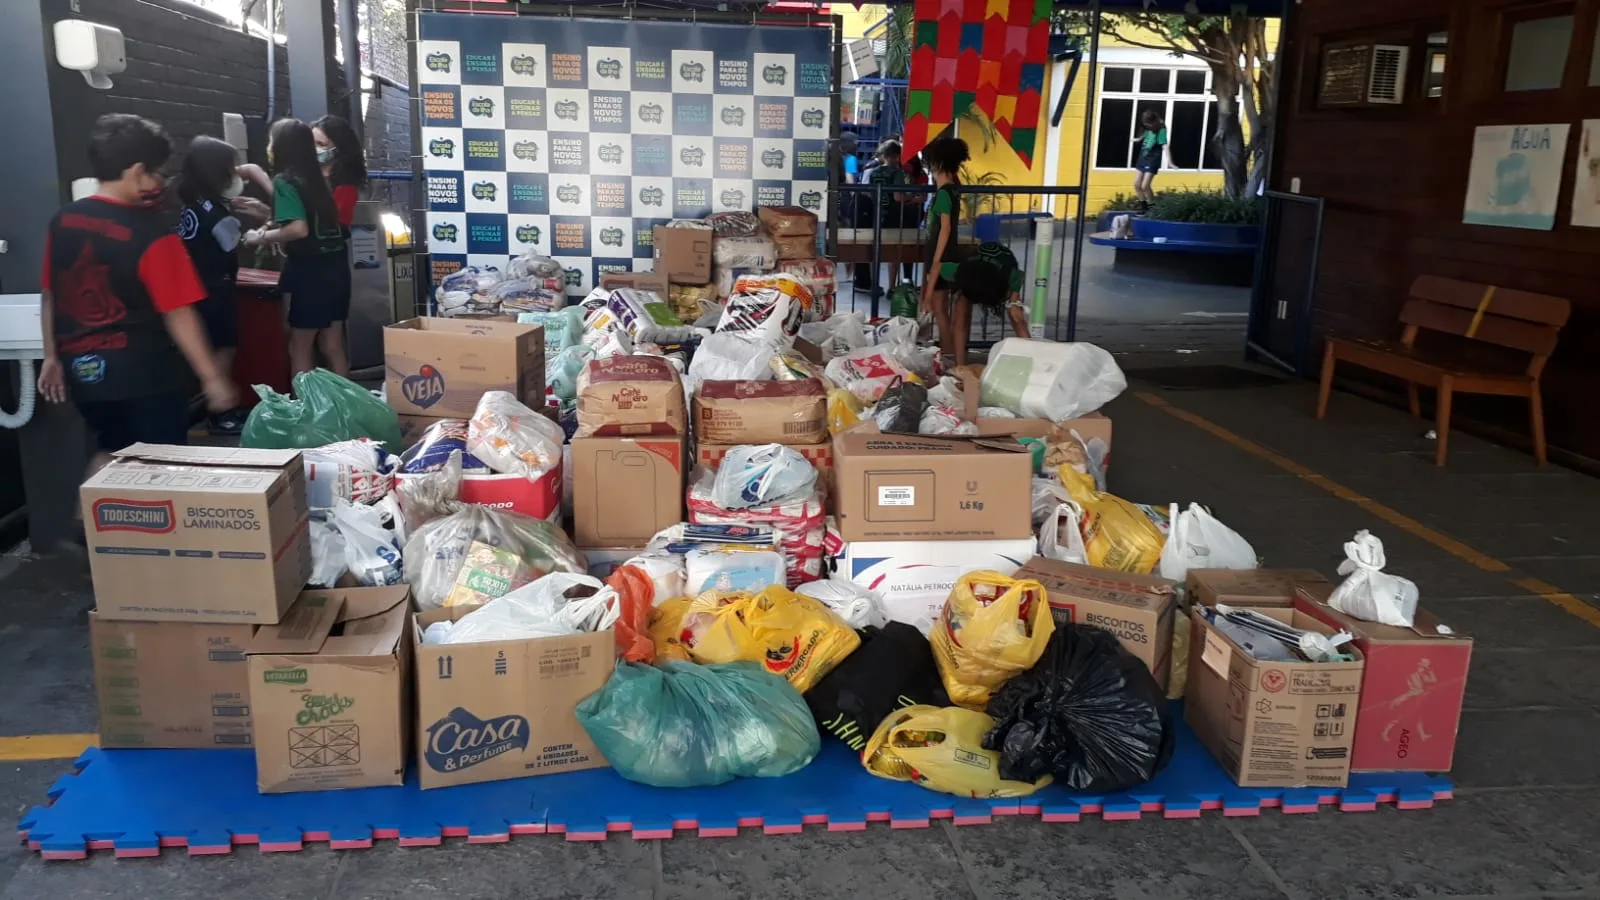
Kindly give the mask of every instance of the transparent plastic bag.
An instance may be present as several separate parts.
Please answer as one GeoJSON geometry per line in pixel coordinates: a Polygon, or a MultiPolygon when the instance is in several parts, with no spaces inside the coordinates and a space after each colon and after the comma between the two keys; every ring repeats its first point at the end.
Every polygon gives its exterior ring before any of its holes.
{"type": "Polygon", "coordinates": [[[767,673],[754,663],[738,662],[711,666],[669,660],[656,666],[620,662],[606,686],[577,705],[576,718],[618,774],[629,780],[659,787],[691,787],[719,785],[738,777],[780,777],[806,767],[820,750],[820,738],[810,712],[799,693],[782,678],[767,673]]]}
{"type": "Polygon", "coordinates": [[[1055,504],[1040,526],[1038,532],[1039,555],[1046,558],[1083,565],[1088,565],[1088,558],[1081,531],[1081,513],[1076,504],[1069,501],[1055,504]]]}
{"type": "Polygon", "coordinates": [[[917,706],[892,711],[877,727],[861,756],[868,772],[891,780],[912,782],[930,790],[976,799],[1024,797],[1051,783],[1050,775],[1031,782],[1003,780],[1000,774],[1000,753],[985,749],[983,739],[994,727],[994,719],[982,712],[955,707],[917,706]]]}
{"type": "Polygon", "coordinates": [[[482,396],[470,422],[467,443],[467,450],[495,471],[508,474],[521,474],[531,481],[537,480],[560,465],[565,435],[562,429],[541,412],[536,412],[520,402],[508,391],[490,391],[482,396]]]}
{"type": "Polygon", "coordinates": [[[309,530],[312,564],[312,572],[306,583],[310,587],[332,588],[347,571],[344,537],[331,522],[314,517],[309,520],[309,530]]]}
{"type": "Polygon", "coordinates": [[[332,372],[320,368],[295,375],[293,379],[294,397],[277,393],[264,385],[254,386],[261,401],[250,413],[241,436],[240,447],[262,449],[298,449],[313,448],[360,438],[369,438],[382,444],[391,452],[403,450],[398,415],[366,389],[332,372]]]}
{"type": "Polygon", "coordinates": [[[930,635],[934,655],[951,700],[959,705],[982,710],[994,689],[1035,664],[1055,628],[1044,587],[1036,581],[1017,579],[992,571],[975,571],[959,577],[930,635]]]}
{"type": "Polygon", "coordinates": [[[795,587],[795,593],[816,600],[831,609],[853,628],[884,627],[889,621],[882,607],[882,597],[875,592],[842,578],[834,578],[812,582],[795,587]]]}
{"type": "Polygon", "coordinates": [[[464,470],[462,462],[465,455],[461,450],[451,450],[444,464],[427,472],[397,475],[394,492],[404,519],[404,531],[409,534],[425,523],[450,514],[461,507],[460,494],[464,470]]]}
{"type": "Polygon", "coordinates": [[[423,644],[457,644],[563,636],[585,632],[598,632],[612,627],[618,620],[617,592],[590,576],[570,573],[552,573],[486,603],[452,622],[436,622],[423,633],[423,644]]]}
{"type": "Polygon", "coordinates": [[[1359,619],[1393,626],[1410,628],[1413,624],[1419,600],[1419,591],[1415,583],[1405,578],[1385,572],[1386,558],[1381,540],[1363,528],[1345,546],[1346,560],[1339,565],[1337,573],[1346,578],[1334,590],[1328,601],[1333,608],[1359,619]]]}
{"type": "Polygon", "coordinates": [[[813,492],[817,479],[816,468],[797,451],[780,444],[736,446],[729,451],[717,468],[712,489],[712,500],[723,509],[734,510],[777,504],[789,499],[803,497],[813,492]]]}
{"type": "Polygon", "coordinates": [[[530,581],[552,572],[584,573],[587,569],[584,558],[564,532],[548,522],[519,514],[470,504],[463,504],[449,515],[429,521],[412,531],[404,550],[405,581],[411,584],[417,609],[425,611],[448,605],[471,549],[476,544],[508,552],[530,581]]]}
{"type": "Polygon", "coordinates": [[[401,549],[393,532],[384,526],[383,514],[376,508],[339,499],[328,511],[329,522],[341,535],[344,545],[345,568],[361,586],[387,586],[403,583],[403,570],[401,549]]]}

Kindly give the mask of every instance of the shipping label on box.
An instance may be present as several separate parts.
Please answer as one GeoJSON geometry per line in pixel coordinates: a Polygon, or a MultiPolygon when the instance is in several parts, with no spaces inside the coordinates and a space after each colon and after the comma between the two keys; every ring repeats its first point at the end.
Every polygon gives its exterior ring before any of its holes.
{"type": "Polygon", "coordinates": [[[300,454],[294,450],[255,450],[137,444],[113,454],[115,460],[88,479],[79,492],[98,612],[106,619],[260,624],[277,622],[311,574],[306,481],[300,454]]]}
{"type": "Polygon", "coordinates": [[[1011,438],[973,439],[881,434],[871,422],[864,422],[834,438],[835,482],[840,533],[845,540],[996,540],[1032,538],[1030,499],[1033,456],[1011,438]]]}
{"type": "Polygon", "coordinates": [[[1352,771],[1413,771],[1448,772],[1452,768],[1473,644],[1471,637],[1453,632],[1439,633],[1440,620],[1419,606],[1410,629],[1355,619],[1328,606],[1315,590],[1301,589],[1295,608],[1333,629],[1349,630],[1366,661],[1352,759],[1352,771]]]}
{"type": "MultiPolygon", "coordinates": [[[[1243,787],[1345,787],[1348,782],[1359,709],[1364,662],[1359,650],[1349,649],[1354,661],[1321,663],[1257,660],[1206,620],[1203,606],[1190,608],[1191,646],[1185,708],[1186,721],[1234,780],[1243,787]]],[[[1287,609],[1261,608],[1257,612],[1298,628],[1331,635],[1332,631],[1307,614],[1287,609]]]]}
{"type": "Polygon", "coordinates": [[[1115,634],[1124,648],[1145,663],[1162,687],[1167,688],[1171,674],[1173,640],[1176,612],[1176,583],[1158,576],[1129,573],[1068,563],[1035,556],[1016,571],[1015,577],[1036,580],[1045,587],[1053,617],[1058,624],[1073,623],[1098,627],[1115,634]]]}
{"type": "Polygon", "coordinates": [[[847,542],[839,561],[841,574],[851,581],[881,595],[883,610],[889,619],[914,625],[926,635],[944,607],[957,579],[973,571],[991,571],[1010,576],[1037,551],[1033,539],[993,541],[847,542]]]}
{"type": "Polygon", "coordinates": [[[260,627],[249,645],[249,686],[253,716],[259,792],[274,793],[396,785],[403,783],[407,744],[407,678],[411,649],[407,631],[411,619],[409,586],[305,591],[280,624],[260,627]]]}
{"type": "Polygon", "coordinates": [[[412,637],[416,666],[418,773],[423,789],[602,767],[608,764],[576,719],[575,705],[605,685],[615,666],[615,637],[612,631],[522,640],[424,645],[420,636],[427,625],[469,613],[465,610],[439,609],[419,615],[412,637]]]}
{"type": "Polygon", "coordinates": [[[537,410],[545,405],[544,331],[540,325],[488,320],[422,317],[388,325],[383,330],[386,374],[385,395],[389,406],[403,416],[472,417],[483,393],[490,391],[508,391],[529,407],[537,410]]]}
{"type": "Polygon", "coordinates": [[[579,546],[611,546],[644,544],[660,529],[683,521],[685,491],[684,472],[686,453],[683,437],[643,438],[575,438],[571,443],[573,482],[573,537],[579,546]]]}
{"type": "Polygon", "coordinates": [[[99,745],[104,748],[180,748],[197,749],[250,746],[251,726],[246,649],[255,630],[255,626],[176,622],[109,621],[90,611],[90,637],[100,721],[99,745]]]}

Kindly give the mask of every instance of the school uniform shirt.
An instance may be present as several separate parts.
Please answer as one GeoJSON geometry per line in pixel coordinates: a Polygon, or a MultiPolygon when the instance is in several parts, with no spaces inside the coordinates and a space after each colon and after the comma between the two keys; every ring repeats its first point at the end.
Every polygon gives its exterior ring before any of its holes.
{"type": "Polygon", "coordinates": [[[1022,308],[1023,304],[1019,296],[1023,286],[1023,276],[1021,268],[1014,254],[1004,245],[994,242],[984,242],[978,249],[974,258],[994,266],[1006,285],[1006,300],[1004,306],[1022,308]]]}
{"type": "Polygon", "coordinates": [[[228,301],[232,299],[239,269],[237,252],[244,228],[225,202],[218,200],[202,200],[185,206],[180,214],[178,230],[208,296],[213,299],[228,301]]]}
{"type": "Polygon", "coordinates": [[[80,403],[114,401],[178,390],[184,383],[186,364],[167,331],[163,315],[202,300],[206,292],[181,239],[159,213],[144,207],[130,206],[97,196],[77,201],[62,209],[49,223],[41,284],[51,294],[55,342],[73,398],[80,403]]]}
{"type": "Polygon", "coordinates": [[[953,280],[958,264],[954,259],[959,228],[959,202],[953,184],[938,188],[932,197],[928,213],[926,236],[926,261],[930,266],[937,251],[941,227],[941,216],[949,214],[952,232],[947,242],[938,272],[930,272],[927,277],[935,277],[945,280],[953,280]]]}
{"type": "Polygon", "coordinates": [[[339,252],[345,248],[344,231],[338,221],[326,222],[320,221],[321,217],[307,208],[297,185],[289,178],[279,174],[274,181],[274,223],[280,227],[294,221],[306,221],[310,232],[307,237],[286,243],[284,252],[290,257],[306,257],[339,252]]]}

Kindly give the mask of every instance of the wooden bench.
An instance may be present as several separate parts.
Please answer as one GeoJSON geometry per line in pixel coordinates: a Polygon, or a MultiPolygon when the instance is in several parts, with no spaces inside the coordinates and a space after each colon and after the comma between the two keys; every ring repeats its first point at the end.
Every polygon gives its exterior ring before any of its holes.
{"type": "Polygon", "coordinates": [[[1453,393],[1463,393],[1526,397],[1529,401],[1533,453],[1539,465],[1547,462],[1540,384],[1541,374],[1570,315],[1570,302],[1564,298],[1427,275],[1417,278],[1398,319],[1404,328],[1397,343],[1340,338],[1327,339],[1317,409],[1319,420],[1326,416],[1336,365],[1341,361],[1405,379],[1411,415],[1421,418],[1418,385],[1436,388],[1437,465],[1446,464],[1453,393]],[[1457,348],[1442,350],[1417,346],[1417,337],[1424,330],[1463,338],[1457,348]],[[1509,351],[1516,360],[1498,358],[1509,351]],[[1521,366],[1521,353],[1532,357],[1521,366]],[[1497,353],[1474,353],[1504,347],[1497,353]]]}

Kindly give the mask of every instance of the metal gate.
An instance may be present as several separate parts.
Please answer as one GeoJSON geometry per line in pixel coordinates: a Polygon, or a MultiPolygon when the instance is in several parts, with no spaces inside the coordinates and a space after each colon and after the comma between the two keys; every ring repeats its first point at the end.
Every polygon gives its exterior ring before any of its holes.
{"type": "Polygon", "coordinates": [[[1264,216],[1248,321],[1246,357],[1269,364],[1304,378],[1309,375],[1312,362],[1309,358],[1312,318],[1318,270],[1324,202],[1321,198],[1271,191],[1264,194],[1264,216]]]}

